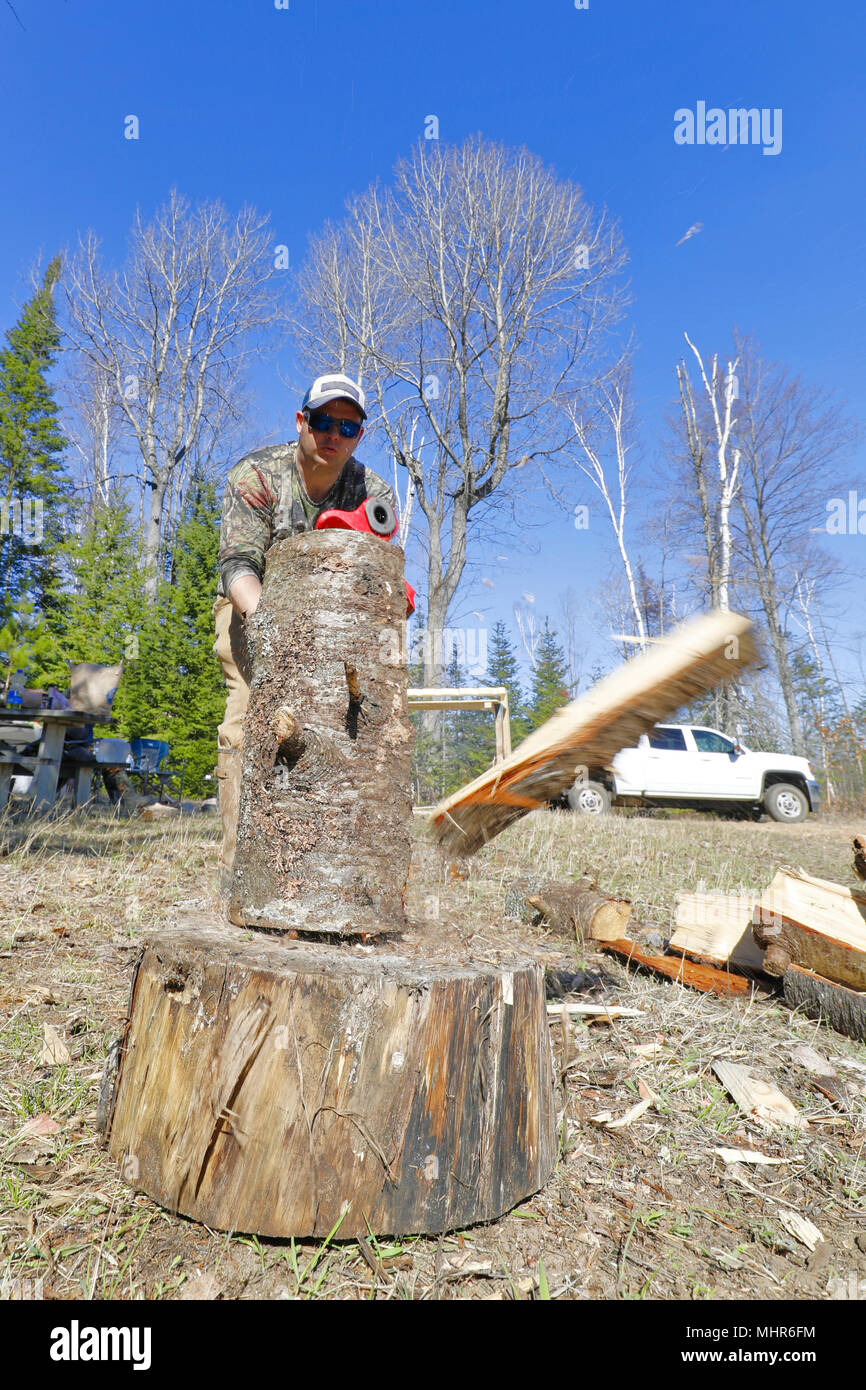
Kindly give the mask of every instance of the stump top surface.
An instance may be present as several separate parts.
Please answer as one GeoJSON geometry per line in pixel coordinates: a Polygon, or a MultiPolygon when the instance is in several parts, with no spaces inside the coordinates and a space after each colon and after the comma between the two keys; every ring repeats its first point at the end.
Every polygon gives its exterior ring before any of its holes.
{"type": "Polygon", "coordinates": [[[180,913],[173,924],[148,937],[147,946],[158,953],[162,950],[212,953],[252,969],[277,970],[283,965],[294,972],[316,974],[326,967],[329,973],[373,978],[385,972],[397,982],[421,982],[428,976],[457,979],[484,974],[504,973],[541,964],[539,957],[528,952],[497,951],[495,959],[462,950],[445,936],[430,936],[415,927],[397,936],[376,938],[374,943],[360,944],[353,940],[311,941],[229,925],[205,911],[180,913]]]}

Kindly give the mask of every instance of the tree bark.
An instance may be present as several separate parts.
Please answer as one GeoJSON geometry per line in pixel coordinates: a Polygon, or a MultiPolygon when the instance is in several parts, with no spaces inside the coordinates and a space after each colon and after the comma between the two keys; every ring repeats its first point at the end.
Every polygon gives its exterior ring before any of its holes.
{"type": "Polygon", "coordinates": [[[234,923],[259,927],[351,935],[400,930],[404,925],[402,898],[408,874],[411,834],[410,764],[412,733],[408,717],[405,666],[396,658],[406,612],[402,551],[378,538],[348,530],[310,532],[278,543],[269,550],[260,606],[247,627],[253,667],[245,736],[237,847],[229,914],[234,923]]]}
{"type": "Polygon", "coordinates": [[[786,1003],[792,1008],[800,1009],[807,1017],[820,1020],[847,1036],[866,1043],[866,993],[853,990],[827,980],[807,969],[791,964],[785,972],[783,978],[783,992],[786,1003]]]}

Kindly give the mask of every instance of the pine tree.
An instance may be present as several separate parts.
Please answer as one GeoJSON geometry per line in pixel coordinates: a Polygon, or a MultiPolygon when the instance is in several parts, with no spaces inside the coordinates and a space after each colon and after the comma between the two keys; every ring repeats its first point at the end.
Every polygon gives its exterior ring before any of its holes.
{"type": "Polygon", "coordinates": [[[62,552],[68,574],[68,585],[56,616],[48,619],[65,659],[72,662],[89,661],[114,664],[134,654],[138,635],[144,621],[146,608],[141,577],[141,546],[127,502],[122,496],[116,495],[108,504],[97,500],[88,515],[81,517],[78,532],[65,541],[62,552]]]}
{"type": "Polygon", "coordinates": [[[544,723],[555,711],[567,703],[569,699],[567,684],[567,663],[556,633],[545,618],[545,625],[538,644],[536,655],[536,665],[532,679],[532,688],[529,709],[530,727],[534,730],[544,723]]]}
{"type": "Polygon", "coordinates": [[[115,704],[126,738],[147,737],[168,741],[172,766],[185,759],[185,792],[200,796],[213,788],[204,781],[215,765],[217,728],[226,707],[223,675],[213,654],[213,594],[218,555],[220,507],[212,484],[199,481],[193,483],[176,535],[172,560],[173,583],[159,583],[156,604],[145,605],[132,656],[127,664],[115,704]]]}
{"type": "Polygon", "coordinates": [[[191,794],[199,795],[209,790],[203,779],[215,766],[217,730],[225,711],[225,685],[221,669],[213,653],[213,618],[214,578],[217,573],[221,506],[212,482],[194,482],[174,544],[173,575],[168,612],[167,653],[175,692],[170,725],[166,730],[174,759],[186,759],[185,783],[191,794]]]}
{"type": "Polygon", "coordinates": [[[517,745],[529,731],[529,721],[525,710],[520,679],[519,662],[504,621],[498,620],[493,627],[488,652],[486,683],[491,686],[505,686],[508,691],[512,747],[517,745]]]}
{"type": "Polygon", "coordinates": [[[6,333],[6,347],[0,350],[0,602],[4,621],[16,603],[27,597],[43,615],[58,603],[57,553],[64,531],[70,486],[60,456],[66,442],[60,429],[59,410],[47,375],[57,359],[60,338],[53,302],[53,291],[60,272],[60,258],[54,258],[47,269],[41,288],[25,305],[15,326],[6,333]]]}

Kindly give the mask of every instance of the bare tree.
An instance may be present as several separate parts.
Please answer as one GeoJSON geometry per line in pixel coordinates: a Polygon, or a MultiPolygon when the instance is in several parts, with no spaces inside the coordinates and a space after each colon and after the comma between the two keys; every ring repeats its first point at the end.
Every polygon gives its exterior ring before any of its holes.
{"type": "MultiPolygon", "coordinates": [[[[618,232],[606,213],[595,214],[574,184],[560,180],[526,149],[507,149],[476,137],[455,148],[423,142],[397,166],[391,188],[374,187],[348,205],[346,219],[315,237],[299,282],[298,328],[308,367],[321,366],[324,349],[338,368],[356,371],[377,402],[379,416],[370,423],[385,433],[392,454],[408,468],[417,505],[426,522],[428,622],[432,630],[442,630],[466,564],[473,514],[489,526],[500,503],[513,499],[528,466],[560,458],[566,441],[562,404],[596,376],[600,354],[625,298],[616,277],[625,259],[618,232]],[[424,445],[411,449],[413,425],[424,435],[424,445]]],[[[434,658],[425,664],[425,681],[437,683],[441,674],[434,658]]]]}
{"type": "Polygon", "coordinates": [[[742,485],[736,521],[739,545],[748,563],[750,577],[758,593],[786,709],[794,752],[805,754],[805,741],[791,667],[789,615],[796,598],[797,582],[812,582],[811,599],[815,597],[815,582],[830,575],[833,564],[815,546],[816,523],[825,520],[827,494],[839,485],[840,461],[853,436],[850,426],[830,399],[777,365],[761,361],[750,338],[735,338],[741,364],[739,416],[736,427],[737,448],[742,460],[742,485]]]}
{"type": "Polygon", "coordinates": [[[117,404],[115,391],[109,375],[82,357],[68,374],[63,387],[65,429],[78,461],[80,488],[91,505],[97,502],[108,504],[113,483],[117,482],[117,457],[122,446],[123,416],[117,404]]]}
{"type": "Polygon", "coordinates": [[[266,331],[273,333],[281,317],[273,287],[274,261],[266,229],[267,220],[246,207],[232,220],[219,202],[192,206],[175,191],[149,224],[136,213],[126,264],[120,271],[106,271],[101,264],[98,241],[92,231],[80,240],[77,254],[66,262],[66,336],[100,383],[111,383],[112,398],[105,408],[120,410],[138,453],[137,479],[150,493],[145,519],[145,553],[148,593],[155,594],[165,530],[166,510],[179,466],[199,454],[204,435],[215,437],[236,417],[238,391],[245,362],[266,331]]]}
{"type": "Polygon", "coordinates": [[[633,468],[627,456],[633,446],[627,439],[631,424],[631,411],[629,399],[629,374],[621,369],[616,376],[601,383],[598,389],[598,413],[595,427],[573,402],[569,408],[569,415],[582,456],[576,460],[578,469],[596,488],[605,503],[621,559],[628,589],[632,616],[641,651],[646,650],[647,629],[634,572],[625,537],[629,478],[633,468]],[[606,460],[607,450],[596,426],[600,417],[604,431],[609,430],[613,445],[614,461],[610,467],[606,460]]]}
{"type": "Polygon", "coordinates": [[[828,803],[832,803],[835,795],[830,773],[827,745],[826,679],[820,650],[816,637],[812,614],[815,601],[815,582],[797,574],[795,585],[797,611],[791,615],[806,633],[812,653],[816,678],[814,694],[818,709],[817,733],[821,757],[821,765],[824,773],[828,803]]]}
{"type": "Polygon", "coordinates": [[[697,407],[685,359],[676,368],[683,416],[684,431],[699,504],[707,561],[707,572],[712,608],[730,609],[730,590],[733,548],[731,524],[731,508],[739,486],[739,452],[731,447],[731,434],[735,421],[734,403],[737,397],[737,360],[729,361],[724,375],[720,370],[717,353],[713,355],[708,375],[701,353],[685,332],[684,337],[696,359],[712,424],[712,432],[709,438],[703,422],[707,416],[697,407]],[[715,451],[715,469],[709,473],[708,456],[711,449],[715,451]]]}
{"type": "Polygon", "coordinates": [[[572,699],[579,693],[586,656],[586,641],[581,639],[581,619],[584,615],[585,606],[570,586],[559,597],[560,629],[562,633],[563,647],[566,663],[569,694],[572,699]]]}
{"type": "Polygon", "coordinates": [[[513,612],[520,640],[533,671],[537,668],[537,650],[541,635],[541,629],[538,622],[536,612],[531,602],[527,600],[524,605],[517,603],[513,604],[513,612]]]}

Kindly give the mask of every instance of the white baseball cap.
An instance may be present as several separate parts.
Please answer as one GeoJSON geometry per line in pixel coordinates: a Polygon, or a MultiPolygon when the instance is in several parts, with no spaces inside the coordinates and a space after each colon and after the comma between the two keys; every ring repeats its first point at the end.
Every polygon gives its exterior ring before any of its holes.
{"type": "Polygon", "coordinates": [[[361,387],[353,380],[344,374],[327,374],[317,378],[307,391],[302,404],[302,410],[315,410],[336,399],[344,398],[349,400],[359,408],[363,419],[367,418],[365,406],[365,395],[361,387]]]}

